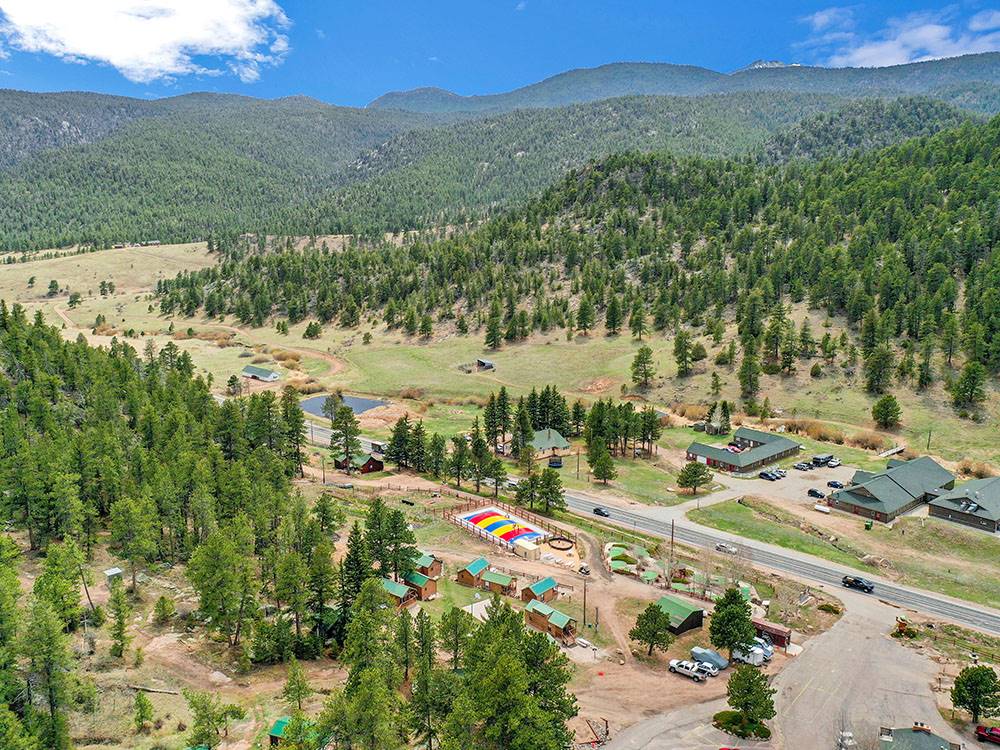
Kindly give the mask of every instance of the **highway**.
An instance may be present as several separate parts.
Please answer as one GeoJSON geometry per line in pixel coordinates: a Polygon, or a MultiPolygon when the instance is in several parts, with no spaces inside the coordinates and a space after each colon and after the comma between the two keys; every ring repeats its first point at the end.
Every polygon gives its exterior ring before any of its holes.
{"type": "MultiPolygon", "coordinates": [[[[840,567],[833,563],[784,550],[768,544],[721,532],[710,531],[686,521],[674,519],[674,537],[678,541],[702,548],[714,548],[718,542],[737,544],[748,550],[753,563],[812,582],[840,587],[842,577],[847,574],[857,575],[859,571],[840,567]]],[[[876,592],[872,595],[882,600],[908,609],[943,618],[961,625],[969,626],[1000,636],[1000,612],[985,610],[928,592],[900,586],[876,577],[864,574],[876,583],[876,592]]],[[[610,521],[663,538],[670,538],[671,522],[649,516],[646,512],[603,506],[611,513],[610,521]]],[[[592,515],[593,509],[602,503],[566,493],[568,508],[581,514],[592,515]]]]}

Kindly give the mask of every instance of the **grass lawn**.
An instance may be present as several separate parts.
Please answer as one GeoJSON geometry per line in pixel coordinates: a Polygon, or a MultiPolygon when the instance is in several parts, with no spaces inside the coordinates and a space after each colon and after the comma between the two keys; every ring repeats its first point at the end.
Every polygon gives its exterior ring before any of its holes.
{"type": "Polygon", "coordinates": [[[702,524],[749,538],[805,553],[861,570],[880,573],[909,585],[946,594],[961,599],[995,607],[1000,600],[1000,538],[935,519],[906,518],[898,520],[892,529],[878,525],[870,532],[864,531],[860,519],[850,532],[835,534],[812,523],[825,537],[838,536],[837,545],[798,529],[798,517],[762,502],[767,516],[732,500],[689,513],[688,518],[702,524]],[[861,562],[862,554],[886,559],[890,567],[882,568],[861,562]]]}
{"type": "Polygon", "coordinates": [[[690,498],[688,494],[678,495],[676,489],[676,475],[649,460],[640,458],[632,459],[615,458],[614,462],[618,475],[607,484],[589,477],[589,469],[585,455],[580,455],[580,478],[576,479],[577,469],[577,456],[565,457],[563,466],[559,471],[564,486],[570,490],[574,489],[583,490],[598,496],[604,494],[628,497],[645,504],[666,506],[678,504],[690,498]]]}

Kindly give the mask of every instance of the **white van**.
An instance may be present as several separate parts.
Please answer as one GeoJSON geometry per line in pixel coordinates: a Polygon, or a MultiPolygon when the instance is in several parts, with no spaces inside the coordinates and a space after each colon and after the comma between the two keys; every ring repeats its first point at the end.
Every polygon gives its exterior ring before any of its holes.
{"type": "Polygon", "coordinates": [[[732,653],[732,660],[759,667],[763,665],[765,661],[765,657],[763,652],[758,646],[745,651],[738,649],[734,649],[732,653]]]}

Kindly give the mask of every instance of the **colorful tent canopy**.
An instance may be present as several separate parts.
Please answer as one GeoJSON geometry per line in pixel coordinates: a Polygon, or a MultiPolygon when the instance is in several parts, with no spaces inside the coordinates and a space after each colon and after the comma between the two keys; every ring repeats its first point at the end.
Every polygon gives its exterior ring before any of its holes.
{"type": "Polygon", "coordinates": [[[465,520],[501,539],[508,542],[513,542],[517,540],[529,540],[541,537],[541,533],[532,528],[519,524],[493,508],[466,516],[465,520]]]}

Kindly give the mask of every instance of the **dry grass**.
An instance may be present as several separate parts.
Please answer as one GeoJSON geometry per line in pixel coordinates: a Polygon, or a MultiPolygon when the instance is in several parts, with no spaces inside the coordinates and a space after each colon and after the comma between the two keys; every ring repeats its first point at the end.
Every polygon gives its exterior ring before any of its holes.
{"type": "Polygon", "coordinates": [[[289,362],[293,362],[298,363],[301,359],[301,353],[280,349],[275,349],[270,353],[274,359],[287,367],[289,362]]]}
{"type": "Polygon", "coordinates": [[[884,436],[871,431],[853,434],[845,441],[848,445],[872,451],[879,451],[884,450],[887,446],[887,442],[884,436]]]}
{"type": "Polygon", "coordinates": [[[674,402],[670,407],[673,412],[684,418],[695,421],[703,420],[707,417],[709,406],[702,404],[686,403],[674,402]]]}
{"type": "Polygon", "coordinates": [[[196,339],[213,343],[220,348],[224,348],[234,344],[235,333],[230,331],[206,331],[196,332],[185,330],[177,330],[172,334],[172,338],[179,341],[195,338],[196,339]]]}
{"type": "Polygon", "coordinates": [[[291,379],[288,384],[299,393],[303,395],[309,395],[324,391],[324,386],[311,376],[303,379],[291,379]]]}
{"type": "Polygon", "coordinates": [[[845,444],[845,436],[842,430],[817,420],[809,419],[785,419],[782,423],[787,431],[796,434],[803,435],[817,441],[828,442],[840,445],[845,444]]]}
{"type": "Polygon", "coordinates": [[[271,362],[273,360],[268,356],[259,355],[252,358],[252,364],[259,364],[271,362]]]}
{"type": "Polygon", "coordinates": [[[413,387],[405,387],[399,390],[398,395],[399,399],[420,400],[423,396],[425,391],[421,388],[413,387]]]}
{"type": "Polygon", "coordinates": [[[957,467],[960,474],[980,479],[996,476],[996,470],[986,462],[966,458],[959,462],[957,467]]]}

